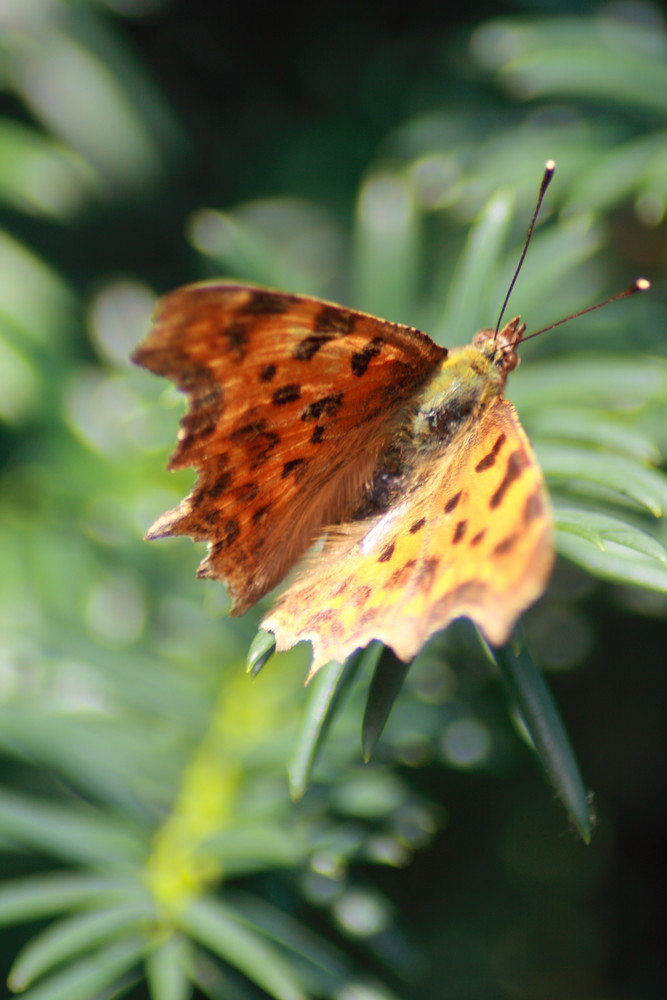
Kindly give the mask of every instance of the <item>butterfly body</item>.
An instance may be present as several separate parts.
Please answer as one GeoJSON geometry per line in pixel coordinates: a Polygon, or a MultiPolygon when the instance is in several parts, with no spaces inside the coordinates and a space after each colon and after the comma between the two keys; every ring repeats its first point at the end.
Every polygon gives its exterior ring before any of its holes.
{"type": "Polygon", "coordinates": [[[459,615],[469,615],[493,644],[505,642],[518,615],[543,592],[553,560],[551,517],[542,477],[513,407],[502,396],[507,375],[518,363],[517,349],[525,327],[516,318],[497,334],[482,330],[469,346],[446,351],[419,331],[311,298],[221,283],[180,288],[160,301],[151,334],[134,359],[156,373],[168,375],[189,395],[189,406],[170,467],[195,466],[199,478],[190,496],[154,524],[148,537],[186,533],[210,545],[198,575],[224,579],[239,615],[279,582],[316,539],[322,549],[307,557],[303,568],[262,623],[283,650],[305,639],[313,643],[313,672],[330,659],[341,660],[375,638],[388,643],[403,660],[414,657],[428,637],[459,615]]]}
{"type": "Polygon", "coordinates": [[[440,449],[448,447],[467,424],[475,420],[479,413],[502,393],[508,372],[517,366],[518,358],[515,347],[520,321],[516,317],[498,336],[491,330],[480,331],[474,344],[452,349],[424,388],[412,423],[411,437],[426,449],[440,449]],[[510,343],[507,331],[511,331],[514,338],[510,343]]]}

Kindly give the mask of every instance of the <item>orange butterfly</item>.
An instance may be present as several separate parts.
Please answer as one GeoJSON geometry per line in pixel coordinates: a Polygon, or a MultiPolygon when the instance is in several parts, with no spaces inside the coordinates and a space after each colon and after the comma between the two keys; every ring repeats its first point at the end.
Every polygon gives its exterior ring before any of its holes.
{"type": "MultiPolygon", "coordinates": [[[[377,638],[408,662],[431,636],[458,616],[470,617],[493,646],[506,642],[519,615],[543,593],[554,559],[552,516],[541,471],[513,406],[502,397],[507,376],[519,363],[517,351],[526,327],[517,316],[500,331],[480,330],[469,346],[446,351],[420,331],[313,298],[233,284],[211,283],[184,287],[160,299],[150,335],[133,357],[138,364],[172,379],[188,396],[189,406],[169,468],[195,467],[199,476],[191,494],[152,525],[147,538],[185,534],[210,544],[197,576],[224,579],[233,602],[231,614],[241,615],[278,583],[317,540],[320,545],[262,623],[282,651],[305,639],[313,644],[312,674],[331,659],[340,661],[377,638]]],[[[517,279],[555,163],[549,160],[546,167],[524,248],[501,314],[517,279]]],[[[606,302],[648,289],[649,282],[642,278],[606,302]]]]}
{"type": "Polygon", "coordinates": [[[469,346],[448,351],[417,330],[316,299],[234,284],[215,283],[186,286],[160,299],[151,333],[133,357],[138,364],[172,379],[188,396],[189,406],[169,468],[195,467],[199,476],[191,494],[152,525],[147,538],[186,534],[210,544],[197,576],[224,579],[233,602],[231,614],[241,615],[280,581],[317,539],[324,539],[261,625],[275,635],[279,651],[309,639],[314,647],[311,674],[332,658],[340,661],[375,638],[384,641],[403,661],[413,658],[428,638],[460,615],[471,617],[492,644],[505,643],[519,614],[543,593],[554,559],[552,520],[543,478],[513,406],[502,397],[507,375],[518,365],[517,349],[526,327],[516,317],[498,333],[483,329],[469,346]]]}

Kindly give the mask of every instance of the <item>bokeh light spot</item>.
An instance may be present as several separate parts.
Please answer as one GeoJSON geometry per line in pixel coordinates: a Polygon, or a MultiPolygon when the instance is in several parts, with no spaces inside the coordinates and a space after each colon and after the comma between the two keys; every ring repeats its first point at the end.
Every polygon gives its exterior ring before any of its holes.
{"type": "Polygon", "coordinates": [[[446,729],[441,742],[441,747],[443,755],[450,764],[460,768],[473,768],[482,765],[489,756],[491,748],[491,739],[490,734],[486,726],[477,720],[470,718],[463,718],[451,723],[446,729]]]}

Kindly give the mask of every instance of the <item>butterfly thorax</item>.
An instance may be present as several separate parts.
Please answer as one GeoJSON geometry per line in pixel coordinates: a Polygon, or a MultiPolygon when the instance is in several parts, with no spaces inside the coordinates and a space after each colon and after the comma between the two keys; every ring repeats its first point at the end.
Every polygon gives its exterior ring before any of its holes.
{"type": "Polygon", "coordinates": [[[526,327],[516,317],[497,334],[492,330],[483,330],[476,334],[471,345],[452,349],[424,388],[412,421],[410,436],[416,448],[438,452],[449,447],[454,439],[466,429],[492,401],[502,395],[508,373],[518,366],[519,359],[516,349],[526,327]]]}
{"type": "Polygon", "coordinates": [[[516,350],[525,329],[518,316],[497,333],[489,328],[476,333],[472,344],[450,350],[425,385],[391,444],[381,455],[362,502],[354,512],[353,520],[362,520],[386,511],[420,483],[416,471],[424,466],[424,458],[436,459],[452,448],[456,439],[466,434],[480,418],[483,411],[502,395],[508,373],[518,366],[519,358],[516,350]]]}

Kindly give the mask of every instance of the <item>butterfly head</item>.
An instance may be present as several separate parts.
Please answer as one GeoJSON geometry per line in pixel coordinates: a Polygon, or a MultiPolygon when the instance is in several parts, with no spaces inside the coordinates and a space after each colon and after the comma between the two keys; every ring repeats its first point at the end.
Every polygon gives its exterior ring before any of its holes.
{"type": "Polygon", "coordinates": [[[488,329],[481,330],[473,337],[473,345],[479,349],[484,356],[488,358],[504,378],[519,365],[520,359],[517,350],[527,326],[518,316],[511,320],[498,332],[488,329]]]}

